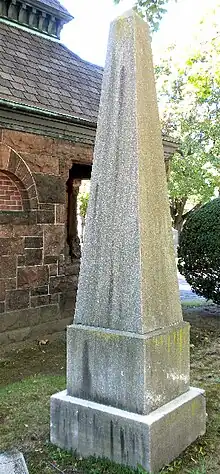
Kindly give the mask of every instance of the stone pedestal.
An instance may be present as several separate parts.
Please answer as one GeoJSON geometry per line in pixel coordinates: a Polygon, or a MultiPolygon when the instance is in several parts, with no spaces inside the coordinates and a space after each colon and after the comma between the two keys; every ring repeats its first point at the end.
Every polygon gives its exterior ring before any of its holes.
{"type": "Polygon", "coordinates": [[[150,40],[146,23],[131,11],[111,24],[110,34],[100,107],[88,210],[74,324],[68,327],[67,349],[67,391],[51,398],[51,441],[61,447],[74,450],[83,456],[94,455],[108,457],[112,460],[133,466],[140,464],[150,472],[154,472],[169,462],[205,431],[205,400],[203,391],[189,387],[189,325],[183,322],[179,295],[160,126],[157,105],[150,40]]]}
{"type": "Polygon", "coordinates": [[[205,402],[204,391],[196,388],[191,388],[187,392],[147,415],[141,415],[134,413],[67,395],[66,390],[51,397],[51,442],[62,448],[75,451],[84,457],[96,455],[98,457],[107,457],[113,461],[135,467],[139,464],[149,472],[155,474],[164,464],[168,464],[201,434],[205,433],[205,402]]]}

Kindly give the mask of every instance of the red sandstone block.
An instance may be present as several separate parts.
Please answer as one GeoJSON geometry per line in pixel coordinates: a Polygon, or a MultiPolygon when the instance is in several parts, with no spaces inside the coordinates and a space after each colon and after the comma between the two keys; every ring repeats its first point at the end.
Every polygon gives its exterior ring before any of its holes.
{"type": "Polygon", "coordinates": [[[5,169],[7,170],[9,159],[11,151],[11,149],[5,145],[4,144],[0,144],[0,167],[1,169],[5,169]]]}

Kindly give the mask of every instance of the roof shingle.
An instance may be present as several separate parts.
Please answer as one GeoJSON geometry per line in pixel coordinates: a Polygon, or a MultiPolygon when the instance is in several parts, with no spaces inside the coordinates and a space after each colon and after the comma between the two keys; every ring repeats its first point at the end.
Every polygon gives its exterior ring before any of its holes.
{"type": "MultiPolygon", "coordinates": [[[[0,69],[0,98],[26,105],[33,106],[52,112],[78,117],[96,123],[98,114],[103,69],[99,67],[84,61],[60,43],[7,24],[0,22],[0,52],[1,56],[0,69]]],[[[44,2],[58,3],[57,0],[44,0],[44,2]]]]}

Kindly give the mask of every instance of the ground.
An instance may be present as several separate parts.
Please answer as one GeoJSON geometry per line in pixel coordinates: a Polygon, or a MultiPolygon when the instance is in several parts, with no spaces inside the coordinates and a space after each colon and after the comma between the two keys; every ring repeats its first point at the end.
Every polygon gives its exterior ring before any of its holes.
{"type": "MultiPolygon", "coordinates": [[[[91,458],[87,460],[79,459],[50,445],[49,440],[49,403],[50,395],[65,388],[65,341],[43,343],[40,345],[35,345],[23,351],[6,354],[0,364],[0,379],[1,383],[0,396],[1,400],[0,417],[0,450],[16,447],[24,453],[28,466],[30,474],[53,474],[57,473],[74,474],[131,474],[135,472],[144,473],[141,467],[136,471],[113,464],[105,460],[96,460],[91,458]]],[[[203,306],[201,302],[196,301],[194,307],[186,300],[183,306],[185,319],[191,323],[191,384],[200,387],[205,388],[207,396],[207,433],[191,446],[175,461],[163,470],[163,474],[172,472],[176,474],[220,474],[220,416],[219,412],[220,400],[220,375],[219,371],[220,359],[220,308],[213,305],[203,306]]]]}

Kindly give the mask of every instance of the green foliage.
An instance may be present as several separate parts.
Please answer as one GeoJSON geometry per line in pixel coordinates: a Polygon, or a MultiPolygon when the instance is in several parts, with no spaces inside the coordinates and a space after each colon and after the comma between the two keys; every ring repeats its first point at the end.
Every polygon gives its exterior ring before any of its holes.
{"type": "Polygon", "coordinates": [[[86,216],[88,206],[89,198],[89,194],[88,192],[86,193],[82,193],[78,195],[79,203],[80,201],[80,215],[85,218],[86,216]]]}
{"type": "MultiPolygon", "coordinates": [[[[158,31],[160,23],[161,20],[163,16],[167,11],[166,7],[170,0],[136,0],[136,9],[139,14],[143,17],[147,17],[150,26],[152,31],[158,31]]],[[[114,0],[114,4],[118,4],[122,1],[120,0],[114,0]]],[[[179,0],[175,0],[173,1],[177,1],[179,0]]]]}
{"type": "Polygon", "coordinates": [[[192,213],[190,217],[187,219],[180,236],[178,255],[178,268],[181,274],[185,276],[186,280],[197,294],[204,297],[208,300],[213,300],[213,303],[220,304],[220,197],[211,201],[192,213]]]}
{"type": "Polygon", "coordinates": [[[198,206],[208,201],[213,197],[215,189],[220,187],[220,131],[219,127],[220,115],[220,40],[217,26],[215,22],[215,16],[220,14],[220,6],[215,11],[211,11],[209,15],[201,24],[197,39],[191,47],[187,58],[179,58],[179,51],[174,44],[169,47],[160,63],[156,66],[155,70],[157,81],[158,95],[161,112],[162,127],[164,134],[173,137],[179,145],[178,153],[174,157],[171,164],[171,170],[169,178],[169,189],[171,212],[175,228],[179,230],[188,214],[184,211],[187,204],[198,206]]]}

